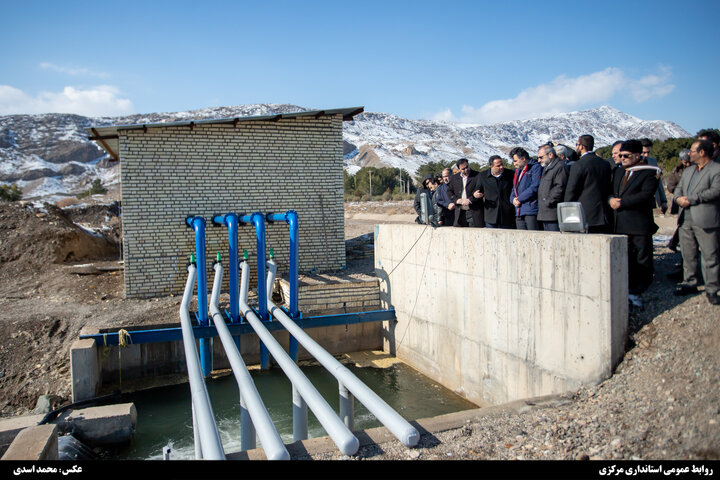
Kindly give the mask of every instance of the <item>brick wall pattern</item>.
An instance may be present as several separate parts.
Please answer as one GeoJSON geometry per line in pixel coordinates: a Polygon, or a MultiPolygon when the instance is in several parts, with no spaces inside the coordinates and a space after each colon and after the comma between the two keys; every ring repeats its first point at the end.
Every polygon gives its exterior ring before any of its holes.
{"type": "MultiPolygon", "coordinates": [[[[125,295],[129,298],[145,298],[182,293],[187,277],[186,267],[190,254],[195,252],[195,232],[184,224],[188,215],[200,215],[206,218],[206,245],[208,292],[212,286],[212,263],[218,250],[222,253],[225,271],[223,291],[228,289],[228,228],[212,226],[212,216],[230,212],[249,214],[256,211],[283,213],[290,209],[298,211],[300,271],[328,271],[342,269],[345,263],[343,195],[342,114],[318,117],[302,117],[272,121],[249,121],[232,124],[206,124],[119,130],[122,192],[123,251],[125,264],[125,295]]],[[[289,231],[286,223],[266,224],[267,253],[272,246],[280,275],[287,273],[289,261],[289,231]]],[[[239,254],[248,251],[252,274],[250,288],[255,288],[257,263],[255,228],[251,225],[241,225],[239,231],[239,254]]]]}

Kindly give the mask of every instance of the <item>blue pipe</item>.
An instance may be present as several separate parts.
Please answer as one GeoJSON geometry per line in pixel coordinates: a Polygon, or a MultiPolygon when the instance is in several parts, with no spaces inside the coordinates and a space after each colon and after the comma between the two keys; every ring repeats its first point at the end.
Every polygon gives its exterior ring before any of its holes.
{"type": "MultiPolygon", "coordinates": [[[[296,211],[292,210],[288,210],[285,214],[279,214],[267,213],[267,219],[269,222],[276,221],[285,221],[289,226],[290,248],[290,261],[289,282],[290,290],[289,309],[290,317],[295,320],[300,318],[299,303],[299,230],[298,215],[296,211]]],[[[289,341],[289,354],[292,359],[297,362],[298,356],[298,341],[290,334],[289,341]]]]}
{"type": "MultiPolygon", "coordinates": [[[[195,231],[195,235],[197,270],[198,324],[203,327],[209,325],[207,297],[207,282],[205,242],[205,229],[206,223],[204,218],[200,216],[190,216],[186,218],[186,224],[195,231]]],[[[212,370],[212,343],[211,339],[199,339],[200,353],[200,358],[203,375],[208,378],[212,370]]]]}
{"type": "MultiPolygon", "coordinates": [[[[245,215],[240,218],[240,223],[251,223],[255,226],[256,232],[257,255],[258,269],[258,316],[262,322],[267,322],[269,318],[267,307],[266,266],[265,226],[265,217],[261,212],[256,212],[250,215],[245,215]]],[[[263,370],[269,369],[270,365],[270,358],[268,348],[260,341],[260,363],[263,370]]]]}
{"type": "MultiPolygon", "coordinates": [[[[217,225],[225,225],[228,229],[228,238],[229,250],[228,254],[229,264],[230,316],[230,325],[240,324],[239,306],[238,302],[239,292],[239,270],[238,235],[239,219],[237,214],[231,212],[225,215],[218,215],[213,218],[213,223],[217,225]]],[[[234,341],[238,350],[241,351],[241,340],[239,336],[235,336],[234,341]]]]}

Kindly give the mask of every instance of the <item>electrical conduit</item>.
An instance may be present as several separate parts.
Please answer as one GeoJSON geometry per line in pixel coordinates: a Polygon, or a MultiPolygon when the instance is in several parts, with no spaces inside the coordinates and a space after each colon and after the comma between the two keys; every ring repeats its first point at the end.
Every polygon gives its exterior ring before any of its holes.
{"type": "MultiPolygon", "coordinates": [[[[301,328],[286,315],[284,311],[268,299],[267,307],[270,312],[307,351],[314,357],[343,385],[389,430],[406,446],[411,447],[418,443],[420,436],[418,431],[403,418],[383,400],[321,346],[316,342],[301,328]]],[[[269,291],[275,276],[277,267],[273,259],[268,262],[269,270],[267,281],[269,291]]]]}
{"type": "Polygon", "coordinates": [[[240,310],[272,355],[306,402],[320,423],[342,453],[346,455],[353,455],[359,449],[359,441],[345,425],[299,368],[265,327],[252,309],[247,305],[248,287],[248,264],[244,260],[241,265],[241,275],[240,310]]]}
{"type": "Polygon", "coordinates": [[[241,452],[255,448],[255,430],[252,428],[253,424],[257,429],[257,433],[268,460],[288,460],[290,456],[279,434],[275,428],[244,362],[226,325],[218,306],[218,301],[223,273],[223,266],[218,261],[213,264],[215,275],[210,304],[210,311],[213,321],[226,352],[229,361],[239,387],[242,411],[241,418],[241,452]]]}
{"type": "Polygon", "coordinates": [[[180,316],[184,348],[192,399],[193,421],[195,434],[196,459],[204,458],[210,460],[224,460],[225,456],[220,437],[215,421],[203,374],[195,345],[195,339],[189,313],[189,305],[192,295],[196,273],[196,266],[191,263],[188,267],[188,277],[180,308],[180,316]]]}

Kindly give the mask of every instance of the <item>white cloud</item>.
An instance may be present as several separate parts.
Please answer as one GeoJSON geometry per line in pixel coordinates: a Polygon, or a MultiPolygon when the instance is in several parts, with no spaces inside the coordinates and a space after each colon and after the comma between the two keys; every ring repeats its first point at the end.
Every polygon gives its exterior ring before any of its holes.
{"type": "Polygon", "coordinates": [[[88,116],[109,116],[129,114],[135,110],[131,101],[126,98],[121,98],[119,90],[115,87],[107,85],[102,85],[86,89],[79,89],[69,86],[65,87],[61,92],[41,92],[34,97],[12,86],[0,85],[0,114],[28,114],[51,113],[71,113],[88,116]]]}
{"type": "Polygon", "coordinates": [[[504,121],[536,118],[577,109],[609,100],[619,94],[629,93],[636,102],[642,102],[654,97],[659,97],[669,94],[675,87],[670,82],[671,73],[669,68],[661,67],[661,74],[657,75],[651,74],[636,80],[627,77],[621,69],[611,67],[598,72],[573,78],[560,75],[549,83],[522,90],[515,98],[491,101],[478,108],[466,105],[462,106],[462,114],[458,119],[449,108],[435,115],[434,119],[439,120],[486,124],[504,121]]]}
{"type": "Polygon", "coordinates": [[[50,70],[68,75],[75,76],[88,76],[100,78],[107,78],[109,74],[102,72],[96,72],[86,68],[76,68],[56,65],[48,62],[40,63],[40,68],[46,70],[50,70]]]}

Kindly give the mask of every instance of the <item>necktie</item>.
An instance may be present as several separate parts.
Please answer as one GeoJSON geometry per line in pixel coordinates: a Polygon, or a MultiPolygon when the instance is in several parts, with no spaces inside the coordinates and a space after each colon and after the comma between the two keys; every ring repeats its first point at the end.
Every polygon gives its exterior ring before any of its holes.
{"type": "Polygon", "coordinates": [[[627,171],[624,176],[621,183],[621,189],[619,190],[623,191],[625,188],[628,180],[631,173],[631,171],[627,171]]]}

